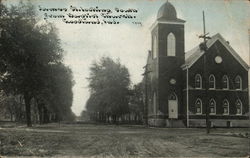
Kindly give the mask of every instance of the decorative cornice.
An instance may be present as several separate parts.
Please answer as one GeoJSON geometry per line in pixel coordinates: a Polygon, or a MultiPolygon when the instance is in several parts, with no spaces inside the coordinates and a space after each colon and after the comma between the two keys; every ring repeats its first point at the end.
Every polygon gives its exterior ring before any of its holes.
{"type": "Polygon", "coordinates": [[[153,27],[154,29],[156,25],[159,24],[169,24],[180,25],[184,25],[185,22],[173,21],[157,21],[159,20],[156,21],[151,25],[150,30],[153,30],[153,27]]]}

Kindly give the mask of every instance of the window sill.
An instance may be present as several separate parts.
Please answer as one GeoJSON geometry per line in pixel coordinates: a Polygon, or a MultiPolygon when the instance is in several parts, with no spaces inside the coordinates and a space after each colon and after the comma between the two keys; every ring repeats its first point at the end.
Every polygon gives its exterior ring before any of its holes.
{"type": "Polygon", "coordinates": [[[209,113],[209,115],[216,115],[216,113],[209,113]]]}
{"type": "Polygon", "coordinates": [[[202,113],[197,113],[194,115],[202,115],[202,113]]]}
{"type": "Polygon", "coordinates": [[[209,88],[209,90],[216,90],[216,88],[209,88]]]}
{"type": "Polygon", "coordinates": [[[201,90],[203,89],[201,88],[197,88],[197,87],[194,89],[201,90]]]}

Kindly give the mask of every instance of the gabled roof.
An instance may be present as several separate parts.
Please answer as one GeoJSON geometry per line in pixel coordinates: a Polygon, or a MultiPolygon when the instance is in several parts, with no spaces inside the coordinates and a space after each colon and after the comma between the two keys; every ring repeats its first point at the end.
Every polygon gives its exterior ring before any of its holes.
{"type": "MultiPolygon", "coordinates": [[[[207,45],[208,49],[217,41],[221,41],[220,42],[237,61],[248,71],[249,66],[248,65],[235,51],[227,42],[218,32],[217,34],[213,36],[207,41],[207,45]]],[[[189,68],[202,56],[203,56],[204,52],[204,51],[199,48],[199,46],[198,46],[187,52],[186,53],[185,65],[184,63],[181,67],[184,69],[189,68]]]]}

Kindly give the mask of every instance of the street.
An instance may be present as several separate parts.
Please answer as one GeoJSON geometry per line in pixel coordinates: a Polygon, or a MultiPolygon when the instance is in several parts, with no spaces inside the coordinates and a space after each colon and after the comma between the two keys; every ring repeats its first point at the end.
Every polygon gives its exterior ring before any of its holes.
{"type": "Polygon", "coordinates": [[[202,156],[211,157],[223,157],[228,156],[232,157],[247,156],[249,151],[249,133],[247,128],[215,129],[211,129],[211,134],[207,135],[204,128],[195,128],[191,129],[179,128],[146,128],[142,126],[108,125],[74,124],[50,124],[46,125],[38,125],[31,128],[28,128],[24,126],[14,127],[0,128],[0,136],[1,146],[0,155],[5,156],[101,156],[112,156],[116,157],[119,156],[158,157],[198,157],[202,156]]]}

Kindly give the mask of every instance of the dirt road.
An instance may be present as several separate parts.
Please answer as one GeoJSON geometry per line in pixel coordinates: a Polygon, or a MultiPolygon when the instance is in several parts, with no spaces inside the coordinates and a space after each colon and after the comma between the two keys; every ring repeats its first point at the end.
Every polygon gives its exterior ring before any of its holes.
{"type": "Polygon", "coordinates": [[[205,129],[184,129],[162,128],[145,128],[141,126],[89,125],[66,125],[50,124],[51,125],[46,125],[29,128],[24,127],[12,128],[0,128],[0,155],[7,156],[60,156],[64,155],[69,156],[109,156],[113,157],[124,156],[155,157],[178,157],[182,156],[189,157],[198,157],[202,156],[217,157],[232,156],[236,157],[241,156],[247,156],[249,151],[249,138],[244,137],[249,129],[212,129],[210,136],[205,133],[205,129]]]}

